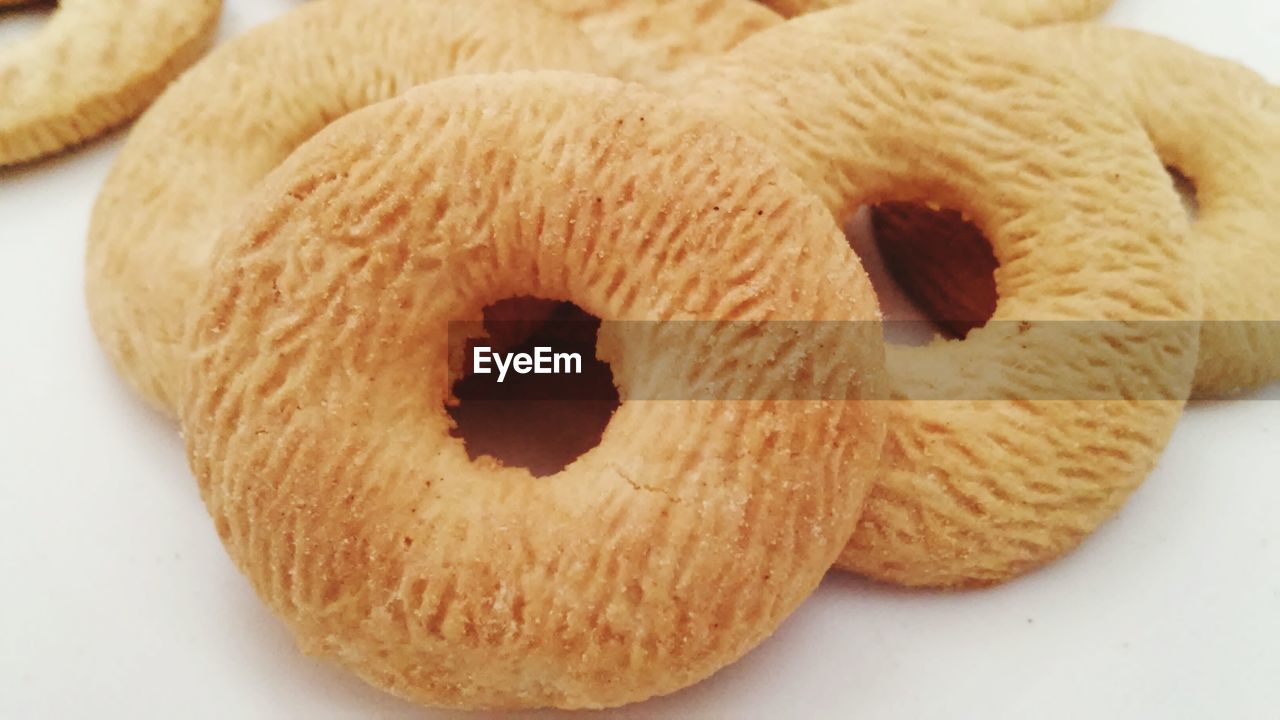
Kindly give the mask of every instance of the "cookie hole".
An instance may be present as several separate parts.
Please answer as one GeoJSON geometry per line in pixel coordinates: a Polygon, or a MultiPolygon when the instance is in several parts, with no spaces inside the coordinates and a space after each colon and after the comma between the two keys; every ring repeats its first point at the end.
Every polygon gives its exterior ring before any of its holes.
{"type": "Polygon", "coordinates": [[[872,207],[869,212],[871,231],[885,268],[900,289],[944,335],[954,338],[964,338],[974,329],[984,326],[994,314],[999,297],[994,274],[999,264],[985,235],[959,211],[939,209],[916,203],[886,202],[872,207]]]}
{"type": "Polygon", "coordinates": [[[37,1],[8,7],[0,6],[0,49],[8,48],[33,35],[46,23],[57,7],[56,2],[37,1]]]}
{"type": "Polygon", "coordinates": [[[893,344],[907,346],[926,346],[939,332],[924,310],[918,306],[892,275],[885,264],[885,260],[875,240],[871,225],[871,208],[862,206],[845,226],[844,230],[851,247],[859,257],[875,291],[885,320],[884,327],[886,340],[893,344]]]}
{"type": "Polygon", "coordinates": [[[492,458],[505,466],[525,468],[537,478],[553,475],[599,444],[608,423],[620,403],[610,366],[595,355],[600,320],[575,305],[530,298],[516,298],[498,302],[485,308],[485,328],[490,337],[472,342],[467,351],[467,373],[452,388],[457,402],[446,409],[455,424],[452,434],[463,441],[471,459],[492,458]],[[473,350],[477,346],[489,347],[491,353],[502,353],[510,359],[522,354],[533,358],[540,347],[563,356],[578,355],[580,364],[564,358],[557,369],[565,372],[519,374],[511,363],[503,382],[498,382],[496,360],[485,361],[489,374],[475,373],[473,350]],[[580,367],[581,372],[567,372],[580,367]]]}
{"type": "Polygon", "coordinates": [[[1200,210],[1197,189],[1193,180],[1174,166],[1166,166],[1166,170],[1171,178],[1174,187],[1179,195],[1188,218],[1193,221],[1198,218],[1200,210]]]}

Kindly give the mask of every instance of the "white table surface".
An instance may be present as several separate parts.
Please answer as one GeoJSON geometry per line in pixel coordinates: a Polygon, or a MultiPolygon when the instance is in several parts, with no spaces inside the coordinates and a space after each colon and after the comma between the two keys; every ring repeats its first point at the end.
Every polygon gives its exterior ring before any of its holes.
{"type": "MultiPolygon", "coordinates": [[[[82,254],[90,206],[121,141],[119,133],[73,154],[0,177],[0,718],[325,718],[433,716],[367,687],[337,667],[302,657],[225,555],[197,496],[176,430],[137,402],[116,379],[93,340],[83,305],[82,254]]],[[[834,574],[771,640],[738,664],[686,692],[622,710],[620,716],[746,717],[991,718],[1280,718],[1280,385],[1247,401],[1196,406],[1185,416],[1159,468],[1121,513],[1075,553],[1050,567],[997,589],[953,594],[905,592],[834,574]]],[[[1202,49],[1244,61],[1276,82],[1280,79],[1280,6],[1272,0],[1119,0],[1109,20],[1169,34],[1202,49]]],[[[228,37],[295,4],[287,0],[228,0],[221,32],[228,37]]],[[[27,20],[10,21],[1,36],[26,31],[27,20]]]]}

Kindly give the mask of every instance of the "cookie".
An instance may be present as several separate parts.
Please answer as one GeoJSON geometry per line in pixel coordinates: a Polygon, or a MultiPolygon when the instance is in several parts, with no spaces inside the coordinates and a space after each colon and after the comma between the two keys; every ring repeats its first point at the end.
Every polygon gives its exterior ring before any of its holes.
{"type": "Polygon", "coordinates": [[[374,685],[419,703],[463,708],[604,707],[670,692],[706,677],[759,643],[815,588],[853,529],[883,438],[883,349],[871,284],[826,209],[758,145],[638,85],[567,73],[521,73],[442,80],[342,118],[305,144],[265,180],[222,236],[197,297],[182,415],[189,458],[216,526],[232,557],[308,653],[336,659],[374,685]],[[624,398],[598,445],[554,476],[536,479],[526,470],[469,458],[462,442],[449,434],[449,324],[478,321],[487,302],[517,296],[563,298],[608,321],[832,321],[859,331],[803,333],[744,356],[738,334],[664,348],[667,369],[649,363],[654,346],[616,338],[609,357],[624,398]],[[631,396],[642,375],[674,369],[696,378],[730,376],[762,391],[757,400],[647,400],[631,396]],[[770,400],[793,383],[776,353],[785,350],[787,370],[850,389],[849,400],[770,400]]]}
{"type": "Polygon", "coordinates": [[[218,48],[170,88],[133,130],[102,189],[92,215],[86,263],[87,302],[96,335],[119,372],[152,406],[171,416],[185,358],[180,345],[195,286],[208,269],[208,255],[217,229],[254,185],[301,143],[340,116],[431,80],[454,74],[528,68],[598,70],[603,64],[593,47],[573,24],[531,4],[497,0],[391,0],[369,3],[324,0],[305,5],[218,48]]]}
{"type": "Polygon", "coordinates": [[[1200,298],[1182,205],[1142,128],[1126,109],[1100,100],[1095,88],[1054,61],[1035,39],[990,20],[933,5],[869,2],[801,17],[749,39],[719,60],[681,76],[692,104],[766,143],[808,183],[842,222],[862,206],[888,202],[931,203],[961,212],[987,235],[1000,266],[995,275],[998,297],[992,321],[962,341],[940,341],[927,347],[890,347],[889,369],[897,398],[881,471],[861,523],[839,565],[882,580],[909,585],[951,587],[999,582],[1052,560],[1073,548],[1114,513],[1156,464],[1188,396],[1196,357],[1200,298]]]}
{"type": "MultiPolygon", "coordinates": [[[[1167,39],[1127,29],[1087,25],[1065,25],[1035,30],[1033,37],[1095,84],[1099,93],[1116,93],[1137,115],[1165,165],[1189,180],[1197,201],[1191,226],[1196,271],[1202,282],[1204,313],[1194,395],[1205,398],[1227,398],[1280,379],[1280,276],[1280,244],[1276,240],[1280,208],[1280,92],[1259,75],[1231,61],[1211,57],[1167,39]]],[[[881,231],[894,237],[885,247],[914,259],[897,268],[902,284],[934,316],[972,315],[966,307],[974,286],[965,276],[984,272],[980,258],[957,258],[955,248],[976,248],[983,240],[935,227],[933,233],[886,227],[881,231]]]]}
{"type": "Polygon", "coordinates": [[[179,74],[204,52],[215,29],[221,5],[220,0],[139,0],[135,2],[91,0],[62,0],[44,27],[31,37],[0,50],[0,160],[0,167],[35,160],[98,136],[135,117],[179,74]]]}
{"type": "Polygon", "coordinates": [[[1051,43],[1087,73],[1096,72],[1099,83],[1119,90],[1138,116],[1164,162],[1190,180],[1196,192],[1198,211],[1192,230],[1196,269],[1201,278],[1205,304],[1200,357],[1194,389],[1200,397],[1224,397],[1280,380],[1280,245],[1277,241],[1280,214],[1280,91],[1256,74],[1236,63],[1208,56],[1173,41],[1131,30],[1105,27],[1065,26],[1038,31],[1035,37],[1051,43]]]}
{"type": "Polygon", "coordinates": [[[576,21],[610,62],[610,73],[616,77],[637,81],[653,81],[676,69],[728,50],[756,32],[781,23],[782,17],[753,0],[537,0],[543,5],[576,21]]]}

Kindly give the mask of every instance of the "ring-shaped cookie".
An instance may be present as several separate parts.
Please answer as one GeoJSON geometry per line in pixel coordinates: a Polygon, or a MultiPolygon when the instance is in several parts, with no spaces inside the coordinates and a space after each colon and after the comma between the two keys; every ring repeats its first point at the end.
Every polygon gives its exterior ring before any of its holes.
{"type": "MultiPolygon", "coordinates": [[[[947,8],[969,10],[1017,27],[1026,27],[1093,18],[1103,13],[1113,4],[1115,0],[931,0],[947,8]]],[[[787,18],[803,14],[861,2],[866,0],[759,0],[787,18]]]]}
{"type": "Polygon", "coordinates": [[[1123,108],[1101,102],[1089,84],[1051,63],[1034,41],[1000,23],[934,5],[870,2],[798,18],[746,41],[721,59],[682,77],[691,101],[766,142],[819,194],[839,218],[848,218],[858,207],[887,201],[932,202],[965,212],[985,232],[1001,265],[995,274],[1000,296],[992,322],[964,339],[920,347],[890,347],[889,370],[899,398],[887,438],[883,466],[863,520],[840,561],[842,567],[907,585],[954,586],[997,582],[1044,563],[1073,547],[1113,513],[1152,469],[1178,418],[1194,371],[1200,307],[1181,204],[1141,127],[1123,108]]]}
{"type": "Polygon", "coordinates": [[[649,82],[694,62],[723,53],[757,32],[783,22],[779,15],[753,0],[537,0],[545,7],[574,19],[598,47],[601,53],[610,63],[610,74],[624,79],[649,82]]]}
{"type": "Polygon", "coordinates": [[[195,286],[205,273],[216,229],[253,185],[310,136],[340,116],[428,81],[455,74],[533,68],[595,71],[603,66],[594,48],[573,23],[530,3],[511,3],[504,0],[389,0],[372,3],[324,0],[303,6],[220,47],[174,84],[136,125],[102,189],[91,219],[86,268],[87,299],[94,331],[119,372],[152,406],[172,416],[183,360],[181,341],[195,286]]]}
{"type": "MultiPolygon", "coordinates": [[[[190,461],[228,551],[308,652],[336,658],[373,684],[419,703],[460,707],[607,707],[675,690],[705,677],[753,647],[813,590],[848,538],[875,468],[888,404],[870,399],[882,392],[883,348],[870,283],[825,207],[759,146],[639,85],[568,73],[518,73],[445,79],[343,118],[305,144],[264,182],[220,240],[192,323],[187,398],[181,405],[190,461]],[[851,400],[770,400],[770,387],[787,396],[794,375],[778,371],[776,353],[728,357],[683,346],[673,349],[677,372],[732,375],[763,391],[757,399],[623,400],[598,445],[555,476],[535,480],[527,470],[471,461],[446,416],[449,322],[476,320],[485,304],[513,294],[565,299],[606,320],[840,320],[788,340],[786,357],[804,359],[793,368],[836,388],[852,377],[851,400]]],[[[625,344],[614,349],[615,379],[661,370],[630,358],[625,344]]]]}
{"type": "MultiPolygon", "coordinates": [[[[1133,30],[1093,25],[1060,25],[1031,31],[1057,56],[1096,83],[1099,93],[1115,93],[1135,111],[1165,164],[1191,181],[1196,198],[1191,238],[1203,291],[1204,314],[1194,395],[1221,399],[1280,379],[1280,245],[1275,238],[1280,219],[1280,92],[1263,78],[1236,63],[1212,57],[1170,40],[1133,30]]],[[[926,311],[949,322],[959,334],[985,319],[989,298],[984,297],[993,264],[984,254],[984,241],[972,230],[908,207],[876,212],[876,228],[899,282],[926,311]]]]}
{"type": "Polygon", "coordinates": [[[0,166],[35,160],[100,135],[137,115],[182,71],[203,54],[217,23],[222,0],[61,0],[45,26],[32,36],[0,51],[0,166]]]}
{"type": "Polygon", "coordinates": [[[1192,243],[1204,298],[1204,320],[1194,392],[1199,397],[1225,397],[1280,379],[1280,90],[1249,69],[1230,61],[1212,57],[1167,39],[1133,30],[1075,24],[1037,29],[1032,37],[1053,48],[1052,53],[1098,81],[1100,90],[1119,92],[1143,125],[1165,164],[1192,181],[1198,208],[1192,226],[1192,243]]]}

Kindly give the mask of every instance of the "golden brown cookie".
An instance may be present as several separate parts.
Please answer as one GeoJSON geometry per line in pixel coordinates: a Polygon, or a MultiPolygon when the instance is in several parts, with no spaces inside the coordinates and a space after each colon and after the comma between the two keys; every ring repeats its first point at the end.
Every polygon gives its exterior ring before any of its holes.
{"type": "MultiPolygon", "coordinates": [[[[378,687],[420,703],[468,708],[602,707],[673,691],[707,676],[759,643],[813,590],[852,532],[881,444],[886,403],[856,401],[883,393],[878,311],[868,280],[825,208],[757,145],[642,87],[586,75],[523,73],[446,79],[350,115],[316,135],[267,178],[223,236],[197,298],[182,418],[193,468],[227,550],[308,653],[336,659],[378,687]],[[599,444],[557,475],[536,480],[525,470],[469,460],[446,415],[449,321],[478,321],[482,307],[498,298],[528,295],[569,300],[605,320],[860,320],[859,331],[802,333],[786,343],[786,367],[825,385],[851,383],[853,401],[623,400],[599,444]]],[[[770,352],[744,356],[731,341],[724,356],[683,345],[668,349],[679,373],[741,379],[764,393],[788,393],[791,379],[770,352]]],[[[610,357],[623,393],[637,377],[654,372],[644,347],[623,340],[610,357]]]]}
{"type": "MultiPolygon", "coordinates": [[[[1114,0],[933,0],[944,7],[973,11],[1018,27],[1024,27],[1092,18],[1102,14],[1113,4],[1114,0]]],[[[759,0],[784,16],[789,17],[859,2],[864,0],[759,0]]]]}
{"type": "Polygon", "coordinates": [[[1210,57],[1170,40],[1132,30],[1076,25],[1038,30],[1035,39],[1053,43],[1053,52],[1098,78],[1101,85],[1119,90],[1138,116],[1165,164],[1192,181],[1199,209],[1193,225],[1194,262],[1201,277],[1205,304],[1200,357],[1194,389],[1198,396],[1223,397],[1280,379],[1280,212],[1280,90],[1238,63],[1210,57]]]}
{"type": "Polygon", "coordinates": [[[323,0],[299,8],[220,47],[166,92],[132,132],[98,198],[89,232],[86,286],[91,320],[99,340],[122,375],[155,407],[171,415],[184,358],[180,343],[195,286],[204,274],[214,234],[254,184],[311,135],[347,112],[393,96],[417,84],[453,74],[527,68],[596,69],[603,65],[591,44],[573,24],[534,5],[496,0],[380,0],[377,4],[323,0]]]}
{"type": "Polygon", "coordinates": [[[33,36],[0,51],[0,166],[35,160],[97,136],[138,115],[176,76],[203,53],[215,29],[222,1],[218,0],[62,0],[45,26],[33,36]]]}
{"type": "Polygon", "coordinates": [[[725,52],[756,32],[781,23],[782,17],[753,0],[537,0],[543,5],[576,21],[609,61],[611,74],[627,80],[651,81],[688,64],[725,52]]]}
{"type": "MultiPolygon", "coordinates": [[[[1198,203],[1191,232],[1197,272],[1202,280],[1205,311],[1194,392],[1201,397],[1227,397],[1280,379],[1280,226],[1280,92],[1260,76],[1233,62],[1210,57],[1175,42],[1133,30],[1091,25],[1065,25],[1035,30],[1033,37],[1096,84],[1098,93],[1118,93],[1137,115],[1165,164],[1192,182],[1198,203]]],[[[893,239],[885,245],[889,252],[911,257],[896,268],[904,286],[934,316],[966,315],[974,286],[967,277],[984,272],[980,258],[958,257],[956,248],[976,248],[983,240],[932,228],[933,232],[912,232],[903,226],[878,228],[893,239]]]]}
{"type": "Polygon", "coordinates": [[[889,368],[900,403],[891,419],[882,471],[860,525],[840,561],[840,566],[904,585],[954,586],[998,582],[1062,555],[1109,517],[1153,468],[1181,412],[1195,365],[1200,301],[1182,208],[1159,159],[1131,113],[1100,100],[1093,86],[1056,65],[1035,40],[998,23],[933,5],[871,1],[797,19],[749,39],[723,58],[684,76],[690,101],[766,142],[845,220],[860,206],[892,201],[936,204],[963,212],[988,236],[1000,267],[995,276],[999,297],[992,322],[962,340],[889,349],[889,368]]]}

